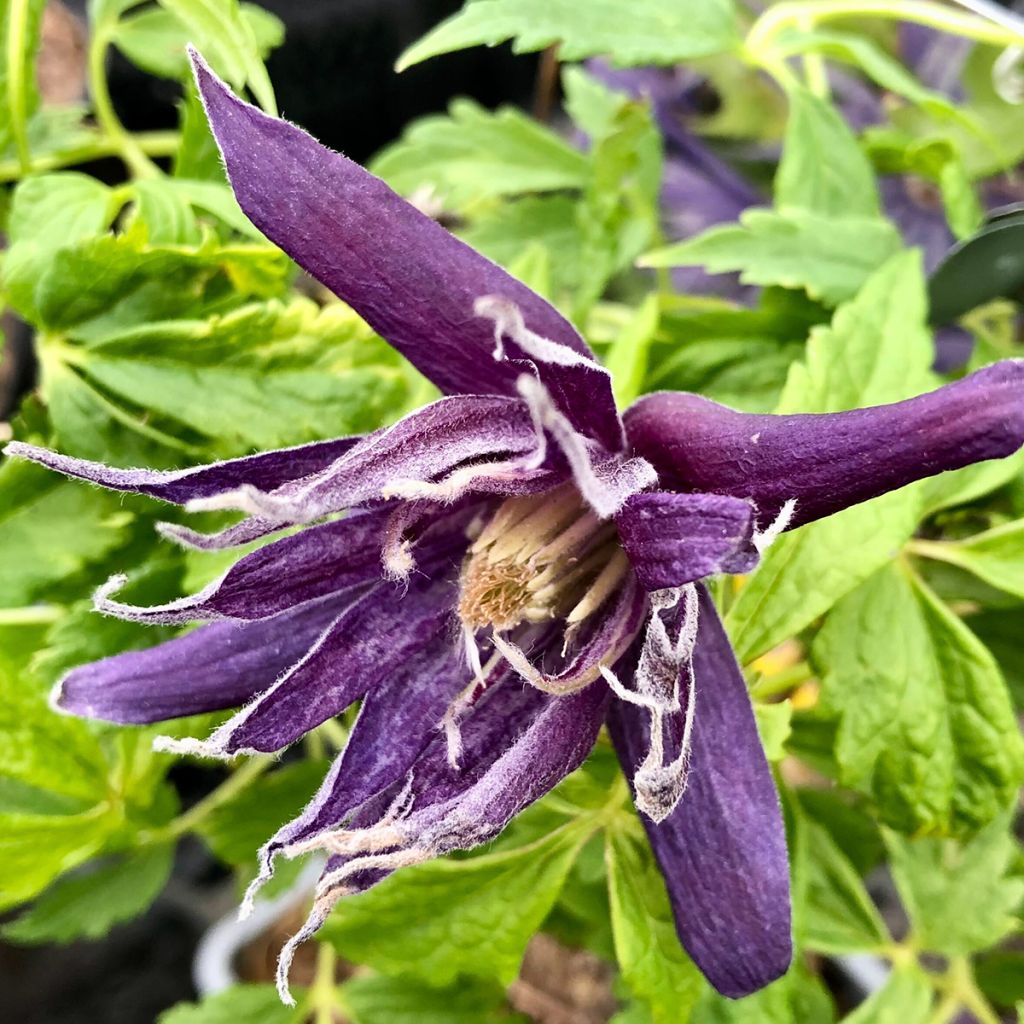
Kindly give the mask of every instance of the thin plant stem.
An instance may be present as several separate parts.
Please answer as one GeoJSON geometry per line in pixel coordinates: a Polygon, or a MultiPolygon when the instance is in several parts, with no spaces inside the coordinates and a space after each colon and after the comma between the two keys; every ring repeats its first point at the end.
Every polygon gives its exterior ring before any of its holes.
{"type": "Polygon", "coordinates": [[[6,102],[17,159],[23,173],[28,173],[31,167],[31,155],[27,132],[27,96],[24,89],[25,68],[24,63],[26,40],[30,10],[29,0],[11,0],[8,15],[9,28],[6,39],[6,62],[7,66],[6,87],[6,102]]]}
{"type": "MultiPolygon", "coordinates": [[[[38,154],[31,157],[29,166],[25,168],[17,158],[0,161],[0,183],[13,181],[29,173],[37,173],[50,171],[108,157],[121,155],[123,142],[104,134],[82,145],[51,153],[38,154]]],[[[140,151],[150,157],[172,156],[179,146],[182,139],[177,131],[156,131],[135,134],[131,137],[140,151]]]]}

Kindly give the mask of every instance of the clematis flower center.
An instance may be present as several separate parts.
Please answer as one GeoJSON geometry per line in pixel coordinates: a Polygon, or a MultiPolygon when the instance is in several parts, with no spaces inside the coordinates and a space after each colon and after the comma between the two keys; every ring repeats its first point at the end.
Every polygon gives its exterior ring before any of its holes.
{"type": "Polygon", "coordinates": [[[473,630],[488,627],[502,633],[522,623],[537,623],[562,617],[571,628],[598,610],[616,590],[630,568],[613,523],[601,520],[584,502],[575,486],[568,484],[544,494],[510,498],[501,505],[469,549],[460,580],[459,618],[473,630]]]}

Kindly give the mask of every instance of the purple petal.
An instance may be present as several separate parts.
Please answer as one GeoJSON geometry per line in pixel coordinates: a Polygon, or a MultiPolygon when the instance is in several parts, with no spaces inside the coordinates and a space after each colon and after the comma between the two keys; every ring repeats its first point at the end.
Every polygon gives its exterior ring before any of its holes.
{"type": "MultiPolygon", "coordinates": [[[[696,684],[696,710],[687,788],[675,810],[659,824],[641,816],[666,882],[681,943],[714,987],[725,996],[740,998],[766,985],[787,971],[792,955],[788,864],[782,815],[771,773],[763,752],[745,683],[708,593],[700,586],[700,626],[692,663],[696,684]]],[[[648,752],[649,718],[641,707],[615,700],[608,725],[628,778],[648,752]]],[[[679,711],[673,724],[681,731],[683,712],[679,711]]]]}
{"type": "Polygon", "coordinates": [[[925,270],[930,275],[955,242],[955,238],[949,226],[939,188],[929,182],[912,176],[882,176],[878,182],[886,214],[899,229],[906,245],[919,247],[923,254],[925,270]]]}
{"type": "Polygon", "coordinates": [[[415,575],[407,588],[394,584],[380,584],[348,606],[293,669],[219,730],[201,747],[189,747],[215,757],[245,752],[270,752],[280,750],[341,711],[384,680],[409,671],[422,649],[448,633],[456,593],[453,585],[440,572],[435,580],[415,575]]]}
{"type": "Polygon", "coordinates": [[[491,295],[508,300],[518,308],[530,330],[585,360],[572,365],[543,362],[537,367],[541,378],[577,427],[615,451],[623,444],[608,375],[593,361],[589,348],[569,322],[541,297],[449,233],[355,163],[327,149],[298,127],[268,116],[237,98],[195,54],[192,63],[205,108],[239,203],[254,224],[318,280],[355,309],[378,332],[446,393],[515,395],[515,381],[526,367],[520,359],[495,360],[493,325],[473,312],[476,301],[491,295]]]}
{"type": "Polygon", "coordinates": [[[724,495],[706,494],[676,494],[668,492],[647,492],[630,497],[616,517],[620,539],[641,584],[649,591],[677,587],[717,573],[748,573],[757,561],[756,550],[752,547],[753,509],[749,501],[724,495]]]}
{"type": "Polygon", "coordinates": [[[539,440],[530,411],[523,401],[503,397],[474,395],[443,398],[403,418],[397,423],[362,439],[321,472],[289,483],[269,492],[247,486],[192,503],[194,509],[235,508],[282,522],[307,522],[333,512],[393,497],[455,499],[468,489],[489,489],[488,478],[507,476],[515,483],[525,476],[541,487],[548,481],[541,467],[534,466],[539,440]]]}
{"type": "MultiPolygon", "coordinates": [[[[160,606],[137,607],[114,602],[105,596],[97,601],[98,610],[121,618],[150,623],[173,623],[215,618],[259,619],[275,615],[295,605],[382,579],[382,547],[390,510],[380,510],[309,528],[265,546],[237,561],[226,574],[199,593],[160,606]]],[[[428,569],[457,558],[465,548],[467,515],[446,516],[424,539],[416,554],[428,569]]]]}
{"type": "Polygon", "coordinates": [[[974,45],[971,40],[936,30],[924,25],[907,22],[901,22],[899,30],[899,45],[904,61],[926,87],[942,93],[958,103],[965,99],[962,81],[964,64],[974,45]]]}
{"type": "Polygon", "coordinates": [[[145,494],[171,503],[181,504],[205,498],[246,485],[262,490],[272,490],[289,481],[320,472],[363,438],[356,436],[312,443],[292,448],[276,450],[208,465],[172,471],[158,471],[142,469],[123,469],[75,458],[22,442],[12,441],[3,449],[6,455],[28,459],[61,473],[111,489],[145,494]]]}
{"type": "Polygon", "coordinates": [[[641,398],[626,414],[627,434],[636,451],[656,466],[663,487],[726,494],[749,499],[758,507],[758,525],[763,529],[791,498],[797,501],[790,527],[807,523],[923,478],[981,461],[1008,456],[1024,443],[1024,360],[1004,360],[929,393],[895,404],[829,414],[763,415],[741,413],[692,394],[662,392],[641,398]]]}
{"type": "Polygon", "coordinates": [[[227,622],[211,624],[147,650],[128,652],[75,668],[59,682],[54,702],[61,710],[81,716],[126,724],[144,724],[241,705],[274,683],[275,679],[298,661],[341,610],[337,600],[327,599],[292,609],[274,617],[250,623],[227,622]]]}

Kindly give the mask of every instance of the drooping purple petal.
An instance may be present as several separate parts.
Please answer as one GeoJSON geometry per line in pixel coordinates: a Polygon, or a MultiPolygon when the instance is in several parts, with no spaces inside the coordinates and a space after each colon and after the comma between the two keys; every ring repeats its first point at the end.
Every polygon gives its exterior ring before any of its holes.
{"type": "Polygon", "coordinates": [[[351,603],[329,626],[298,664],[204,742],[187,741],[169,746],[209,756],[230,756],[244,752],[272,752],[282,749],[341,711],[386,679],[399,675],[407,679],[419,652],[449,631],[456,589],[440,571],[433,579],[416,574],[406,586],[382,582],[351,603]]]}
{"type": "Polygon", "coordinates": [[[61,473],[111,489],[139,493],[180,505],[247,485],[262,490],[272,490],[287,482],[320,472],[363,438],[354,436],[308,444],[181,470],[161,471],[142,469],[123,469],[72,457],[22,442],[12,441],[3,450],[5,455],[28,459],[61,473]]]}
{"type": "MultiPolygon", "coordinates": [[[[746,686],[709,595],[700,585],[700,625],[693,657],[696,707],[687,787],[674,811],[659,824],[641,816],[667,885],[680,941],[717,991],[734,998],[746,996],[787,971],[792,954],[788,866],[782,813],[769,767],[763,753],[746,686]]],[[[628,778],[645,758],[649,741],[649,720],[642,707],[615,700],[608,718],[613,740],[628,778]]],[[[670,723],[681,730],[682,710],[670,723]]]]}
{"type": "Polygon", "coordinates": [[[344,606],[337,599],[328,598],[285,611],[275,617],[247,623],[225,622],[211,624],[152,648],[115,655],[71,670],[57,685],[54,700],[58,709],[77,715],[125,724],[144,724],[241,705],[272,685],[277,677],[297,663],[344,606]]]}
{"type": "Polygon", "coordinates": [[[406,416],[395,424],[365,437],[322,471],[266,492],[247,485],[190,504],[193,509],[238,508],[251,514],[285,522],[307,522],[332,512],[394,497],[420,497],[425,483],[442,499],[455,500],[479,479],[506,471],[518,477],[512,468],[541,469],[533,465],[539,439],[530,411],[523,401],[499,396],[471,395],[443,398],[406,416]]]}
{"type": "Polygon", "coordinates": [[[529,329],[580,360],[538,363],[538,373],[577,427],[615,451],[622,447],[621,425],[613,402],[610,381],[572,325],[541,297],[456,238],[354,162],[326,148],[296,126],[268,116],[236,97],[194,53],[193,68],[205,108],[239,203],[254,224],[302,266],[358,312],[377,331],[446,393],[515,395],[515,381],[526,368],[522,356],[495,360],[494,325],[474,312],[476,301],[491,295],[510,301],[519,309],[529,329]]]}
{"type": "Polygon", "coordinates": [[[641,584],[649,591],[677,587],[717,573],[748,573],[757,562],[757,554],[752,545],[754,511],[749,501],[721,494],[680,494],[660,491],[642,493],[629,498],[616,518],[620,539],[641,584]]]}
{"type": "Polygon", "coordinates": [[[726,494],[749,499],[757,506],[759,528],[766,527],[790,499],[797,503],[789,528],[826,516],[919,479],[984,460],[1008,456],[1024,443],[1024,360],[1004,360],[929,393],[899,403],[828,414],[764,415],[741,413],[695,395],[664,392],[643,397],[626,412],[627,433],[634,449],[656,467],[663,487],[726,494]]]}

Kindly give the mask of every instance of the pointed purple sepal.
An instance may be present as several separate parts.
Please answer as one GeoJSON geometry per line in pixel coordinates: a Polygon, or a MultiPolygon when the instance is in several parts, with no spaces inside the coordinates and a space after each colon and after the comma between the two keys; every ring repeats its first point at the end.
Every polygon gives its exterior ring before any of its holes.
{"type": "Polygon", "coordinates": [[[476,312],[476,302],[494,296],[517,307],[528,330],[555,344],[564,357],[537,360],[538,375],[576,427],[615,452],[622,448],[622,433],[608,374],[599,366],[573,326],[544,299],[458,239],[357,164],[321,145],[298,127],[267,115],[236,97],[193,50],[193,69],[205,109],[239,204],[256,226],[300,265],[354,309],[379,333],[446,393],[516,395],[516,379],[530,367],[526,354],[510,338],[513,351],[495,359],[495,322],[476,312]]]}
{"type": "MultiPolygon", "coordinates": [[[[783,819],[771,772],[764,755],[746,686],[710,596],[700,585],[699,631],[693,657],[696,708],[687,787],[674,811],[658,824],[641,815],[668,890],[681,943],[714,987],[723,994],[737,999],[763,987],[787,971],[792,957],[789,875],[783,819]]],[[[614,700],[608,725],[628,779],[648,754],[649,716],[639,706],[614,700]]],[[[680,733],[684,711],[679,710],[669,724],[680,733]]]]}

